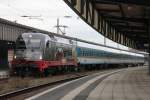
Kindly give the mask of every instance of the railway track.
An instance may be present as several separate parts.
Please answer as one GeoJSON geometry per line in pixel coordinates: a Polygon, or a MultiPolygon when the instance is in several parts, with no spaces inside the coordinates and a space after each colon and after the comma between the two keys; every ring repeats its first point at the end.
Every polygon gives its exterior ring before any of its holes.
{"type": "Polygon", "coordinates": [[[39,90],[46,87],[55,85],[70,81],[76,79],[87,76],[88,75],[79,75],[76,77],[65,79],[60,80],[55,82],[51,82],[49,83],[36,86],[31,87],[18,90],[14,91],[4,94],[0,95],[0,100],[7,100],[7,99],[16,97],[23,94],[35,91],[39,90]]]}
{"type": "MultiPolygon", "coordinates": [[[[80,73],[74,73],[76,76],[70,78],[54,81],[56,82],[50,82],[48,83],[35,86],[32,86],[27,88],[11,91],[13,92],[10,92],[3,94],[0,95],[0,100],[21,100],[23,99],[18,99],[18,97],[24,98],[25,96],[25,98],[29,96],[26,96],[26,94],[28,95],[29,93],[30,97],[33,93],[33,95],[50,87],[52,87],[56,85],[60,84],[73,80],[83,77],[90,75],[87,73],[78,74],[80,73]]],[[[106,70],[108,71],[104,70],[103,69],[102,74],[113,71],[113,70],[117,70],[116,69],[112,69],[110,70],[106,70]]]]}
{"type": "Polygon", "coordinates": [[[8,79],[10,78],[1,78],[0,80],[0,84],[7,82],[8,82],[8,79]]]}

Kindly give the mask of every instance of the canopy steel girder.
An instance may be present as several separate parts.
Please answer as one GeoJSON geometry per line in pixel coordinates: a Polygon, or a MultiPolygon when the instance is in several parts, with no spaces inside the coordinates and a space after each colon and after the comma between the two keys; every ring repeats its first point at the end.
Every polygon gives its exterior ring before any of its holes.
{"type": "Polygon", "coordinates": [[[148,27],[135,26],[131,26],[121,25],[113,23],[112,24],[113,26],[118,28],[121,29],[126,29],[126,30],[128,29],[131,30],[129,29],[134,30],[146,30],[147,28],[148,27]]]}
{"type": "Polygon", "coordinates": [[[111,4],[121,4],[119,3],[124,4],[130,4],[135,5],[146,6],[150,6],[150,4],[149,0],[92,0],[96,2],[96,3],[100,3],[111,4]]]}
{"type": "Polygon", "coordinates": [[[113,16],[107,15],[109,16],[104,15],[106,16],[102,16],[107,20],[112,20],[126,22],[133,22],[142,23],[146,23],[147,20],[143,18],[135,18],[121,17],[113,16]]]}

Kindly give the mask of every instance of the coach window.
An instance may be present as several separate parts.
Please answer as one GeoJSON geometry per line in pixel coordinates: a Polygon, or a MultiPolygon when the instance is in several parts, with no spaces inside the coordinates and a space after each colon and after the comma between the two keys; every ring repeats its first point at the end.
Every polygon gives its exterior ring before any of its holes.
{"type": "Polygon", "coordinates": [[[93,53],[95,53],[92,55],[94,55],[95,58],[95,54],[96,51],[95,49],[93,53]]]}
{"type": "Polygon", "coordinates": [[[88,56],[91,56],[91,50],[88,50],[88,56]]]}
{"type": "Polygon", "coordinates": [[[88,56],[88,50],[86,48],[86,56],[88,56]]]}
{"type": "Polygon", "coordinates": [[[82,56],[84,56],[84,50],[82,48],[82,56]]]}
{"type": "Polygon", "coordinates": [[[89,52],[90,53],[88,49],[87,50],[87,56],[89,56],[89,52]]]}
{"type": "Polygon", "coordinates": [[[83,55],[81,56],[84,56],[84,52],[82,48],[81,51],[82,50],[81,54],[83,55]]]}
{"type": "Polygon", "coordinates": [[[85,56],[85,50],[83,49],[82,48],[83,52],[83,56],[85,56]]]}
{"type": "Polygon", "coordinates": [[[86,50],[84,48],[83,53],[83,55],[86,56],[86,50]]]}
{"type": "Polygon", "coordinates": [[[83,48],[83,56],[85,56],[85,50],[83,48]]]}
{"type": "Polygon", "coordinates": [[[90,56],[92,56],[92,50],[90,50],[90,56]]]}
{"type": "Polygon", "coordinates": [[[93,52],[93,57],[95,57],[95,49],[93,52]]]}
{"type": "Polygon", "coordinates": [[[84,48],[84,56],[86,56],[86,50],[84,48]]]}
{"type": "Polygon", "coordinates": [[[97,50],[96,55],[98,58],[99,54],[99,51],[97,50]]]}
{"type": "Polygon", "coordinates": [[[98,58],[99,54],[99,51],[97,50],[96,55],[98,58]]]}
{"type": "Polygon", "coordinates": [[[82,49],[80,49],[80,56],[82,56],[82,49]]]}
{"type": "Polygon", "coordinates": [[[101,56],[101,52],[99,50],[98,53],[98,57],[101,56]]]}
{"type": "Polygon", "coordinates": [[[88,48],[86,51],[86,56],[88,56],[88,48]]]}

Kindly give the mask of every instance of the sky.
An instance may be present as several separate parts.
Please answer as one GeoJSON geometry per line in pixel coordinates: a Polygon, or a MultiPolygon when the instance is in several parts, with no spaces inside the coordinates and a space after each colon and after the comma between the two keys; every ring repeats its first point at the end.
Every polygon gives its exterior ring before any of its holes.
{"type": "MultiPolygon", "coordinates": [[[[0,0],[0,18],[2,18],[22,24],[33,27],[45,30],[52,32],[57,32],[56,29],[57,19],[59,19],[60,23],[60,25],[64,25],[69,27],[67,28],[66,29],[66,35],[69,36],[78,38],[94,42],[101,44],[104,44],[104,37],[89,26],[81,19],[78,16],[78,15],[73,12],[63,0],[0,0]],[[65,16],[73,16],[69,18],[64,17],[65,16]],[[24,16],[33,16],[31,17],[22,17],[24,16]]],[[[112,40],[106,39],[106,45],[116,47],[118,47],[117,43],[110,41],[112,40]]],[[[128,48],[119,44],[119,48],[125,49],[127,50],[128,48]]],[[[111,49],[107,49],[105,50],[109,50],[111,49]]]]}

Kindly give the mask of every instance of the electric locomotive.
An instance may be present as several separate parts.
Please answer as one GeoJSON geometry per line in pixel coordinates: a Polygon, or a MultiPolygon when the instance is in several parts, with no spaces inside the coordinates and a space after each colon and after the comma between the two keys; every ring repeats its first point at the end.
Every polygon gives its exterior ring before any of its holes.
{"type": "Polygon", "coordinates": [[[16,46],[14,54],[14,58],[12,62],[12,71],[18,75],[29,75],[39,73],[37,72],[43,73],[47,75],[47,73],[55,72],[57,69],[61,70],[65,68],[66,66],[68,67],[77,66],[77,63],[75,55],[75,47],[76,47],[74,43],[69,41],[62,38],[60,39],[56,38],[53,36],[51,37],[45,34],[39,33],[24,33],[18,37],[16,41],[16,46]],[[60,42],[60,40],[62,41],[64,42],[60,42]]]}

